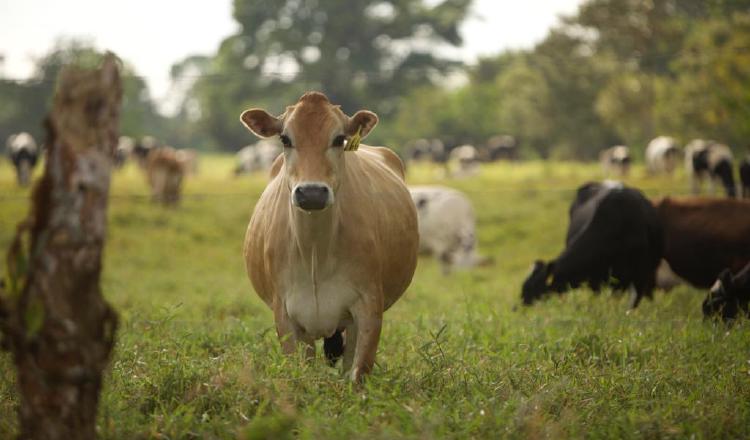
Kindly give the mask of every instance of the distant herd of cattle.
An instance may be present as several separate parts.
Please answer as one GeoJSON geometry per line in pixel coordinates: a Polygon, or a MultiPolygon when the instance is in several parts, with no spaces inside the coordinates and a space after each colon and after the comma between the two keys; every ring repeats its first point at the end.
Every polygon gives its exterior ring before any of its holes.
{"type": "MultiPolygon", "coordinates": [[[[647,146],[645,153],[645,158],[647,170],[650,174],[672,174],[679,165],[680,160],[684,157],[685,170],[690,180],[692,193],[699,194],[704,184],[708,185],[709,193],[713,194],[715,190],[715,185],[722,187],[727,196],[734,197],[738,194],[737,182],[734,173],[734,159],[732,151],[728,146],[712,140],[694,139],[686,145],[683,153],[675,139],[665,136],[661,136],[652,140],[647,146]]],[[[605,174],[617,177],[624,177],[628,174],[632,160],[628,146],[617,145],[601,152],[600,158],[605,174]]],[[[738,164],[740,192],[742,197],[750,198],[750,155],[746,155],[738,164]]]]}
{"type": "MultiPolygon", "coordinates": [[[[342,356],[344,368],[356,382],[373,369],[384,313],[411,284],[419,251],[435,255],[445,272],[492,263],[477,251],[475,214],[470,200],[460,191],[438,186],[406,187],[404,162],[390,149],[359,144],[378,123],[377,115],[364,109],[349,117],[320,93],[308,92],[278,118],[259,108],[246,110],[239,118],[248,129],[263,140],[238,152],[236,174],[269,169],[272,178],[255,206],[245,237],[244,254],[247,273],[256,293],[271,308],[283,351],[292,353],[299,344],[314,355],[315,341],[322,338],[324,354],[332,365],[342,356]]],[[[684,156],[695,193],[703,181],[719,182],[729,198],[664,198],[649,200],[638,190],[613,181],[586,183],[578,189],[571,205],[564,249],[555,260],[535,262],[521,289],[522,303],[529,305],[547,295],[586,285],[597,293],[606,285],[614,291],[633,290],[632,307],[637,307],[643,297],[652,298],[654,289],[673,287],[675,280],[711,290],[703,303],[703,314],[730,320],[747,312],[750,299],[750,200],[736,199],[732,152],[725,145],[697,139],[686,146],[684,156]]],[[[131,157],[144,171],[155,201],[167,204],[177,203],[185,173],[197,172],[197,153],[192,150],[175,150],[148,136],[138,141],[123,136],[117,148],[115,166],[120,167],[131,157]]],[[[517,144],[511,136],[496,136],[479,149],[466,144],[447,150],[439,140],[417,140],[405,147],[406,163],[424,160],[458,165],[451,173],[456,176],[472,174],[481,162],[517,158],[517,144]]],[[[8,138],[7,149],[21,185],[27,185],[40,149],[29,134],[23,133],[8,138]]],[[[659,137],[648,145],[645,157],[649,173],[671,173],[677,166],[681,153],[673,138],[659,137]]],[[[631,160],[627,146],[615,146],[600,155],[606,172],[623,176],[627,174],[631,160]]],[[[740,168],[743,196],[750,197],[750,166],[746,158],[740,168]]]]}
{"type": "MultiPolygon", "coordinates": [[[[130,157],[144,172],[154,201],[167,205],[174,205],[179,201],[181,192],[182,182],[185,175],[197,173],[198,161],[198,154],[196,150],[190,149],[176,149],[162,144],[152,136],[146,136],[137,141],[127,136],[122,136],[119,140],[115,154],[114,164],[115,168],[121,168],[130,157]]],[[[25,187],[29,184],[32,171],[42,153],[41,148],[29,133],[22,132],[11,136],[6,140],[6,152],[16,171],[18,184],[25,187]]]]}

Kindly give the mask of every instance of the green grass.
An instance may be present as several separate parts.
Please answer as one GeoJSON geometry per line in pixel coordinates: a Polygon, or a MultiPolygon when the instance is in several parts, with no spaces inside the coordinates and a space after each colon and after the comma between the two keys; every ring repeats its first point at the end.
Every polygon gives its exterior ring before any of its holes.
{"type": "MultiPolygon", "coordinates": [[[[662,294],[630,313],[625,296],[593,295],[584,289],[525,308],[518,308],[521,282],[534,258],[552,258],[562,249],[569,202],[577,185],[601,175],[597,165],[537,162],[488,166],[474,179],[440,182],[464,190],[476,205],[481,252],[494,257],[494,266],[443,277],[436,260],[421,258],[412,286],[386,315],[376,368],[362,388],[353,386],[320,358],[312,362],[281,355],[270,311],[255,295],[245,275],[241,247],[250,212],[265,184],[265,176],[231,178],[231,158],[211,157],[203,159],[201,175],[187,180],[187,196],[179,208],[165,209],[148,203],[144,179],[133,166],[115,174],[103,285],[106,296],[122,316],[117,345],[102,395],[98,431],[103,439],[164,438],[421,438],[666,438],[750,438],[750,325],[745,321],[731,328],[702,320],[700,305],[705,293],[685,286],[662,294]]],[[[8,162],[0,162],[0,248],[7,249],[15,224],[26,214],[28,192],[16,188],[8,162]]],[[[0,354],[0,438],[9,438],[16,429],[13,411],[17,398],[9,355],[0,354]]],[[[685,179],[650,179],[638,167],[629,183],[649,189],[650,196],[685,191],[685,179]]],[[[411,183],[435,182],[434,170],[418,166],[409,177],[411,183]]]]}

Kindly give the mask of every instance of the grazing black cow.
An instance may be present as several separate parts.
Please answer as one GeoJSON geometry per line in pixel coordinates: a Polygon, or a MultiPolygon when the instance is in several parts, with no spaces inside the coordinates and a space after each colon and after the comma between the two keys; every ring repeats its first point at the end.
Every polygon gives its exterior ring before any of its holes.
{"type": "Polygon", "coordinates": [[[740,164],[739,170],[740,178],[742,186],[742,198],[750,198],[750,156],[747,156],[740,164]]]}
{"type": "Polygon", "coordinates": [[[719,316],[725,321],[730,321],[737,317],[740,313],[747,315],[750,301],[750,264],[747,264],[738,274],[733,275],[729,269],[725,269],[720,275],[718,279],[709,292],[702,305],[703,312],[705,317],[719,316]]]}
{"type": "Polygon", "coordinates": [[[23,132],[9,136],[6,142],[6,148],[8,156],[13,164],[16,171],[18,184],[21,186],[26,186],[30,183],[32,171],[38,160],[39,154],[39,150],[34,139],[29,133],[23,132]]]}
{"type": "Polygon", "coordinates": [[[547,263],[539,260],[535,262],[531,273],[523,284],[522,293],[523,304],[529,305],[549,292],[561,293],[587,282],[596,293],[604,285],[609,285],[615,290],[624,290],[630,286],[635,288],[635,295],[631,307],[636,308],[643,296],[652,297],[655,281],[655,272],[661,258],[663,246],[663,233],[653,205],[640,191],[612,182],[588,183],[579,188],[570,209],[570,222],[566,238],[566,248],[557,258],[547,263]]]}
{"type": "Polygon", "coordinates": [[[697,139],[690,142],[686,147],[685,155],[686,165],[686,170],[691,180],[692,190],[693,194],[699,194],[703,181],[707,180],[712,192],[714,180],[718,182],[724,187],[727,196],[736,197],[736,186],[733,174],[733,158],[732,151],[725,145],[712,141],[708,141],[697,139]]]}

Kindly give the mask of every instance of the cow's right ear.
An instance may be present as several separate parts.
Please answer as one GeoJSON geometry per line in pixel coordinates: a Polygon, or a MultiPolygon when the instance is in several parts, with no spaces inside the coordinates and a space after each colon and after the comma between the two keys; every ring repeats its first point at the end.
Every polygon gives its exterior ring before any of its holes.
{"type": "Polygon", "coordinates": [[[244,125],[253,133],[262,138],[272,137],[281,133],[282,127],[282,123],[280,119],[273,116],[264,110],[255,108],[247,110],[242,113],[240,118],[244,125]]]}

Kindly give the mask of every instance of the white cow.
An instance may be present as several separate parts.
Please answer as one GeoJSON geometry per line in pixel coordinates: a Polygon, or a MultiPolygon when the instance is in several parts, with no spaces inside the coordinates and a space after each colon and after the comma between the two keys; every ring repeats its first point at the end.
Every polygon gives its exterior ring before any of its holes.
{"type": "Polygon", "coordinates": [[[236,155],[236,160],[237,164],[235,170],[235,174],[246,174],[259,171],[269,170],[274,161],[282,151],[282,147],[279,142],[274,139],[263,139],[253,145],[249,145],[241,149],[236,155]]]}
{"type": "Polygon", "coordinates": [[[462,145],[451,150],[449,157],[449,161],[451,164],[451,175],[454,177],[468,177],[478,173],[480,164],[480,158],[478,150],[473,145],[462,145]]]}
{"type": "Polygon", "coordinates": [[[415,186],[409,188],[412,198],[417,209],[420,239],[420,252],[433,255],[438,258],[442,265],[443,273],[447,274],[456,268],[469,268],[490,262],[487,258],[481,257],[477,254],[475,228],[475,214],[470,200],[462,193],[456,190],[440,186],[415,186]]]}
{"type": "Polygon", "coordinates": [[[679,160],[680,152],[679,146],[674,138],[666,136],[659,136],[651,141],[646,148],[645,156],[647,169],[650,174],[667,174],[671,175],[676,168],[679,160]]]}

